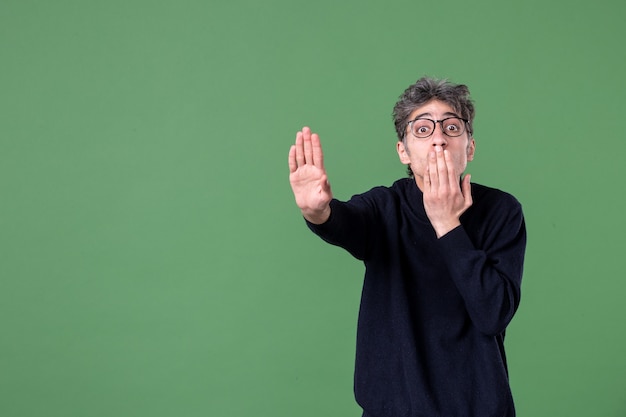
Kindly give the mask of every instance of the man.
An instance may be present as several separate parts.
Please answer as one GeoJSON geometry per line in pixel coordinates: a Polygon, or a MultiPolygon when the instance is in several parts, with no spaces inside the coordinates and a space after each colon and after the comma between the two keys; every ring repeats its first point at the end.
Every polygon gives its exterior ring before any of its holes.
{"type": "Polygon", "coordinates": [[[376,187],[345,202],[333,198],[325,169],[319,137],[306,127],[299,131],[289,153],[290,182],[296,202],[310,229],[327,242],[342,247],[364,263],[366,268],[358,323],[355,380],[355,396],[366,417],[406,416],[449,417],[510,417],[515,415],[503,345],[505,331],[519,304],[526,235],[523,213],[519,202],[507,193],[470,182],[470,176],[463,173],[476,152],[473,134],[474,107],[467,86],[425,77],[420,79],[403,93],[394,107],[393,116],[398,139],[396,148],[400,161],[408,166],[409,178],[400,179],[390,187],[376,187]]]}

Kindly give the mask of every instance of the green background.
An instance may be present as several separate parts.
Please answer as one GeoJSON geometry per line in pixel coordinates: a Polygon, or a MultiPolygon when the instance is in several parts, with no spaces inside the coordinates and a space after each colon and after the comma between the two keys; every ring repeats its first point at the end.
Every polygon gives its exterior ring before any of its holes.
{"type": "Polygon", "coordinates": [[[523,202],[529,235],[522,304],[506,335],[511,379],[519,416],[626,416],[626,362],[623,180],[626,53],[625,3],[618,1],[429,2],[391,1],[141,1],[30,1],[0,0],[0,415],[13,417],[158,416],[360,416],[351,394],[355,331],[363,266],[342,250],[328,246],[308,232],[293,201],[288,182],[287,153],[296,131],[306,124],[321,134],[334,196],[344,199],[377,185],[389,185],[406,172],[397,159],[391,110],[400,92],[425,73],[468,84],[477,105],[475,161],[468,167],[474,181],[507,190],[523,202]]]}

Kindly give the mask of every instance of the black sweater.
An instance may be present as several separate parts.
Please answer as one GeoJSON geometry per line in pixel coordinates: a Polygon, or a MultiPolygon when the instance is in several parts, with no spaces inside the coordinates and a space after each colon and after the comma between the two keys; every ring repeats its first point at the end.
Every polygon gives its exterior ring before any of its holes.
{"type": "Polygon", "coordinates": [[[331,217],[322,225],[308,224],[311,229],[327,242],[344,248],[366,265],[358,325],[355,378],[355,397],[367,417],[510,417],[515,415],[509,383],[503,342],[505,331],[519,304],[526,234],[521,206],[514,197],[501,191],[472,183],[473,204],[462,216],[460,226],[438,239],[425,213],[422,193],[411,178],[396,181],[392,187],[377,187],[346,202],[331,201],[331,217]]]}

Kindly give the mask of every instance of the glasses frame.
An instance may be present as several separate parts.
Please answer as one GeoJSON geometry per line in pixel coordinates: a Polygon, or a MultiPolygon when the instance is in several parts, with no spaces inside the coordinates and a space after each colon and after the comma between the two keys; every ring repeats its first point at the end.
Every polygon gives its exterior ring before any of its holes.
{"type": "Polygon", "coordinates": [[[416,118],[408,122],[407,125],[410,129],[411,134],[417,139],[424,139],[428,138],[433,135],[436,129],[437,124],[440,124],[441,130],[446,136],[451,137],[459,137],[468,130],[468,126],[469,120],[461,117],[455,116],[451,116],[440,120],[435,120],[427,118],[421,117],[416,118]],[[432,122],[434,126],[431,132],[428,136],[419,137],[414,133],[412,128],[412,124],[419,120],[427,120],[432,122]],[[450,119],[457,119],[461,120],[465,123],[463,131],[457,135],[451,135],[443,128],[443,123],[450,119]]]}

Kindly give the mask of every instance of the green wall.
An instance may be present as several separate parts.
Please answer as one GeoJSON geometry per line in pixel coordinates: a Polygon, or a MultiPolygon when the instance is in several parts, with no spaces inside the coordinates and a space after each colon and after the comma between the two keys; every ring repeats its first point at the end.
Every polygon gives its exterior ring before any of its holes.
{"type": "Polygon", "coordinates": [[[524,205],[529,236],[522,304],[507,334],[511,381],[520,417],[626,416],[626,347],[623,256],[625,227],[622,171],[624,164],[625,3],[616,0],[582,1],[465,2],[257,1],[178,0],[36,1],[0,1],[0,415],[13,417],[204,416],[359,416],[351,391],[355,330],[363,267],[346,253],[323,243],[305,229],[288,185],[287,153],[298,129],[306,123],[321,135],[334,194],[341,199],[404,176],[404,168],[397,160],[391,110],[399,94],[420,76],[427,74],[469,84],[477,106],[476,133],[477,153],[468,170],[477,182],[502,188],[516,195],[524,205]]]}

